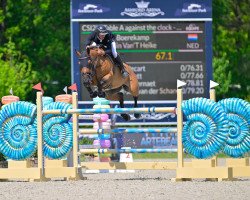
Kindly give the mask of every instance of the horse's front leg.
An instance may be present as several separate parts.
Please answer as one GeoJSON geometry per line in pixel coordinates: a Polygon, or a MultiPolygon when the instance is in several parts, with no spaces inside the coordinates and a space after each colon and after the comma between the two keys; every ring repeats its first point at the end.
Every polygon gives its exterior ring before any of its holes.
{"type": "MultiPolygon", "coordinates": [[[[138,107],[137,103],[138,97],[137,96],[133,96],[134,102],[134,108],[137,108],[138,107]]],[[[141,114],[139,113],[134,113],[134,116],[136,119],[140,118],[141,114]]]]}
{"type": "MultiPolygon", "coordinates": [[[[124,93],[120,92],[116,94],[119,96],[119,101],[121,109],[122,108],[124,108],[124,99],[123,94],[124,93]]],[[[124,113],[120,115],[122,116],[122,117],[125,121],[129,121],[130,119],[130,118],[129,114],[124,113]]]]}
{"type": "Polygon", "coordinates": [[[106,96],[104,90],[103,92],[102,86],[99,82],[97,85],[98,89],[98,97],[102,98],[106,98],[104,97],[106,96]]]}
{"type": "Polygon", "coordinates": [[[89,93],[90,97],[93,98],[97,97],[97,91],[93,91],[91,87],[91,82],[92,78],[90,73],[86,73],[82,72],[81,75],[82,73],[82,78],[84,87],[86,88],[89,93]]]}
{"type": "Polygon", "coordinates": [[[93,98],[97,97],[98,94],[97,91],[93,91],[89,83],[85,82],[83,82],[84,87],[86,88],[89,93],[90,97],[93,98]]]}

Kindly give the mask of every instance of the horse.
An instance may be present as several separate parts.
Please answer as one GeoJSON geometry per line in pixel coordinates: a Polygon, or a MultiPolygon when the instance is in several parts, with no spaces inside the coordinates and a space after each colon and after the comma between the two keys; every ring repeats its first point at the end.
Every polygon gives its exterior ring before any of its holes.
{"type": "MultiPolygon", "coordinates": [[[[119,101],[121,108],[124,108],[124,96],[121,90],[123,89],[128,92],[133,96],[134,102],[134,108],[138,107],[137,102],[139,94],[139,89],[138,80],[136,75],[132,68],[126,63],[124,63],[124,69],[128,72],[129,76],[125,78],[123,78],[119,68],[115,66],[115,64],[110,56],[107,54],[104,55],[104,49],[100,46],[90,46],[86,51],[87,58],[82,56],[85,54],[81,54],[78,50],[76,53],[79,59],[79,63],[81,63],[81,60],[89,58],[90,59],[89,63],[91,67],[82,66],[81,73],[83,80],[83,84],[89,92],[91,98],[97,97],[104,97],[109,100],[119,101]],[[98,91],[93,91],[93,86],[97,86],[98,91]]],[[[122,118],[126,121],[130,120],[130,116],[127,114],[121,114],[122,118]]],[[[135,113],[134,116],[135,118],[139,118],[141,114],[135,113]]]]}

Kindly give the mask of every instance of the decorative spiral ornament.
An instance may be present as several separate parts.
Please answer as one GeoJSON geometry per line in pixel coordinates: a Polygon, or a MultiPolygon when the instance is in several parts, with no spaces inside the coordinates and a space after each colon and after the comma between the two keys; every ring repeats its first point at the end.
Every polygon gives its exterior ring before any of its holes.
{"type": "Polygon", "coordinates": [[[37,128],[35,123],[34,123],[36,115],[36,105],[31,103],[22,101],[17,101],[19,102],[14,102],[10,104],[5,105],[0,112],[0,150],[8,159],[17,160],[23,160],[30,157],[35,151],[37,146],[37,128]]]}
{"type": "Polygon", "coordinates": [[[228,122],[226,114],[222,108],[213,101],[205,98],[193,98],[182,103],[182,108],[183,112],[187,119],[187,121],[183,128],[182,137],[183,145],[186,151],[197,158],[201,159],[205,158],[209,158],[216,154],[224,145],[228,136],[228,122]]]}
{"type": "Polygon", "coordinates": [[[42,98],[43,107],[53,102],[53,98],[52,97],[44,96],[42,98]]]}
{"type": "MultiPolygon", "coordinates": [[[[52,159],[56,159],[64,157],[69,151],[72,147],[73,142],[72,123],[69,122],[71,115],[65,114],[58,115],[54,114],[48,114],[43,116],[43,136],[44,144],[43,148],[44,156],[52,159]]],[[[52,102],[44,107],[44,110],[67,109],[65,110],[72,108],[72,105],[67,103],[61,102],[52,102]]]]}
{"type": "Polygon", "coordinates": [[[226,142],[223,152],[229,156],[236,158],[240,157],[244,157],[244,154],[250,151],[250,105],[248,102],[241,99],[235,98],[227,98],[229,99],[225,99],[218,102],[223,108],[227,115],[229,122],[229,137],[226,142]]]}

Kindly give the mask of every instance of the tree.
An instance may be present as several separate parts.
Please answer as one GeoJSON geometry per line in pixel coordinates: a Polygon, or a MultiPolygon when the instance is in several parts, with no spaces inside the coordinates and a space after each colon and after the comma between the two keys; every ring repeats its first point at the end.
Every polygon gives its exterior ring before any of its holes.
{"type": "Polygon", "coordinates": [[[221,86],[216,88],[217,92],[217,95],[219,98],[223,98],[227,97],[224,95],[227,94],[229,90],[230,84],[232,80],[232,74],[230,70],[229,72],[229,62],[226,58],[226,56],[219,58],[215,57],[213,61],[214,73],[214,78],[217,82],[221,82],[223,80],[222,84],[219,85],[221,86]]]}
{"type": "Polygon", "coordinates": [[[0,96],[4,96],[9,94],[10,87],[11,88],[13,88],[14,94],[20,97],[21,100],[26,100],[27,94],[31,91],[32,87],[32,78],[35,78],[36,74],[36,73],[31,70],[31,63],[26,56],[22,55],[20,51],[15,50],[15,45],[13,42],[9,41],[10,42],[6,43],[4,47],[0,48],[0,64],[1,68],[0,73],[0,96]]]}
{"type": "MultiPolygon", "coordinates": [[[[29,58],[32,70],[37,71],[37,79],[32,83],[35,84],[42,81],[46,96],[54,96],[60,93],[65,86],[66,85],[70,85],[70,77],[71,79],[70,70],[70,2],[46,0],[24,0],[20,1],[8,0],[1,0],[0,16],[1,32],[3,33],[0,37],[0,46],[6,43],[8,37],[12,37],[12,41],[16,44],[16,48],[29,58]],[[3,17],[1,17],[1,13],[3,13],[3,17]]],[[[29,98],[34,99],[34,92],[28,95],[29,98]]]]}
{"type": "Polygon", "coordinates": [[[247,99],[250,92],[250,75],[249,77],[250,69],[250,42],[249,38],[250,30],[250,15],[249,17],[250,9],[250,0],[227,0],[229,1],[213,0],[213,37],[214,67],[214,73],[215,81],[225,84],[225,83],[229,84],[228,87],[228,91],[223,95],[226,97],[237,97],[247,99]],[[225,76],[221,76],[222,71],[217,69],[221,67],[224,69],[225,76]],[[224,61],[228,64],[227,68],[223,62],[218,62],[218,60],[224,61]],[[230,84],[228,78],[228,77],[231,77],[230,84]]]}

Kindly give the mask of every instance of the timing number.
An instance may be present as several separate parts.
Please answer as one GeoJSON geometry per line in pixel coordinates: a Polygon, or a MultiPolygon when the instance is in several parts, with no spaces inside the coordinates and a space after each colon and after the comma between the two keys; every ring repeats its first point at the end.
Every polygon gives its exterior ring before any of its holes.
{"type": "Polygon", "coordinates": [[[155,56],[155,59],[159,61],[166,60],[171,60],[169,61],[173,60],[173,56],[172,52],[157,52],[155,56]]]}

